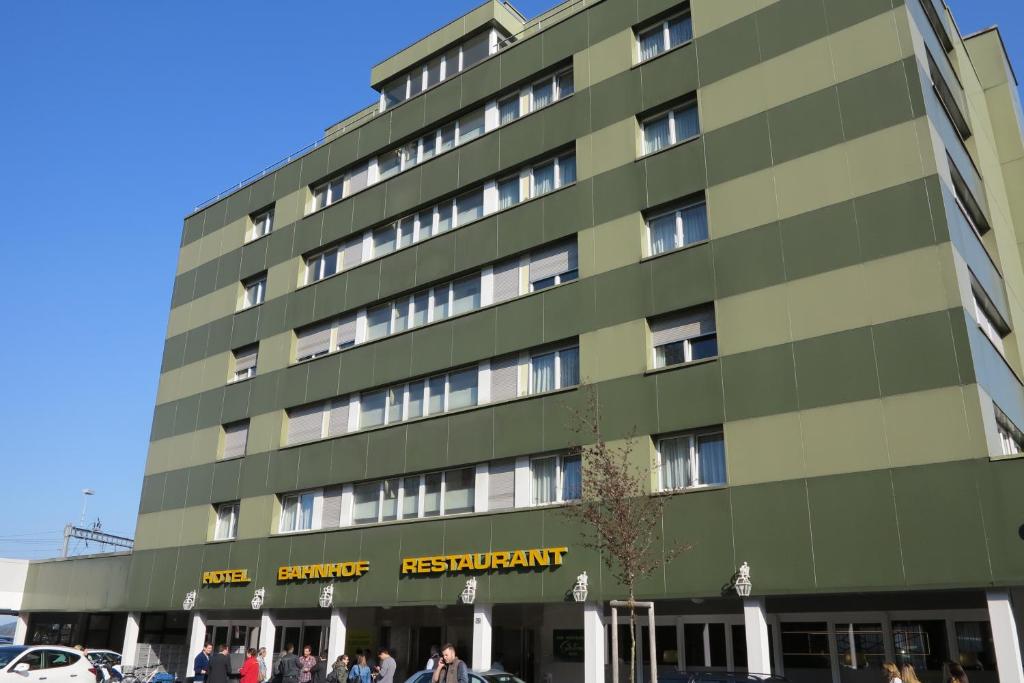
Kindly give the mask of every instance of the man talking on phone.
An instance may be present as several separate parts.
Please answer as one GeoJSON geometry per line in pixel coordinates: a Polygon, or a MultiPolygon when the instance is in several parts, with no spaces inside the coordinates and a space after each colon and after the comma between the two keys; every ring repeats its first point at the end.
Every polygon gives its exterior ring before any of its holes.
{"type": "Polygon", "coordinates": [[[449,643],[442,646],[441,657],[441,662],[434,669],[432,677],[432,683],[469,683],[468,668],[464,661],[460,660],[456,655],[455,647],[449,643]]]}

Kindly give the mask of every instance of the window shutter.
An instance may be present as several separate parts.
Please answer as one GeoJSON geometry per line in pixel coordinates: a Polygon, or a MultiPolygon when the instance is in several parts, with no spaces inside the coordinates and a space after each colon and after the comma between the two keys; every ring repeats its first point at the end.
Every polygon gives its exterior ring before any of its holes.
{"type": "Polygon", "coordinates": [[[346,396],[334,401],[330,413],[328,429],[328,436],[332,437],[346,434],[348,431],[350,399],[346,396]]]}
{"type": "Polygon", "coordinates": [[[342,508],[342,498],[343,486],[333,486],[324,489],[323,497],[322,520],[322,528],[336,528],[340,527],[342,508]]]}
{"type": "Polygon", "coordinates": [[[360,264],[362,259],[363,240],[360,236],[345,244],[342,268],[346,270],[354,267],[360,264]]]}
{"type": "Polygon", "coordinates": [[[287,444],[292,444],[320,439],[322,434],[322,420],[326,404],[322,403],[293,409],[288,412],[288,425],[287,444]]]}
{"type": "Polygon", "coordinates": [[[246,450],[249,422],[246,421],[224,426],[225,435],[223,455],[224,458],[243,456],[246,450]]]}
{"type": "Polygon", "coordinates": [[[235,369],[236,373],[240,372],[244,372],[256,367],[258,354],[258,345],[254,345],[238,350],[235,354],[235,369]]]}
{"type": "Polygon", "coordinates": [[[489,466],[488,484],[489,494],[488,507],[489,511],[514,508],[515,498],[515,459],[496,462],[492,462],[489,466]]]}
{"type": "Polygon", "coordinates": [[[714,310],[712,306],[705,306],[651,322],[650,326],[653,343],[655,347],[715,332],[715,325],[714,310]]]}
{"type": "Polygon", "coordinates": [[[530,283],[534,282],[561,274],[575,268],[576,250],[571,244],[560,244],[531,255],[530,268],[530,283]]]}
{"type": "Polygon", "coordinates": [[[301,360],[326,353],[330,350],[330,339],[332,323],[328,321],[307,328],[297,332],[297,339],[296,354],[297,360],[301,360]]]}
{"type": "Polygon", "coordinates": [[[495,266],[493,274],[493,302],[498,303],[518,297],[520,293],[519,270],[519,263],[518,259],[514,259],[495,266]]]}
{"type": "Polygon", "coordinates": [[[491,361],[491,402],[507,400],[514,398],[518,395],[517,389],[518,373],[518,357],[516,354],[495,359],[491,361]]]}
{"type": "Polygon", "coordinates": [[[355,313],[342,318],[338,323],[337,348],[344,348],[355,343],[356,335],[356,325],[357,319],[355,313]]]}

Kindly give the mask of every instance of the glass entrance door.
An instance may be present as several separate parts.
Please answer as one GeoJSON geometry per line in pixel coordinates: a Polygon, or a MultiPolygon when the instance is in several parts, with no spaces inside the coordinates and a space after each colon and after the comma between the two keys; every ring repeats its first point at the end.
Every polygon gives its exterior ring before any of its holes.
{"type": "Polygon", "coordinates": [[[302,656],[304,647],[309,646],[314,656],[318,656],[319,652],[326,650],[329,628],[325,622],[317,621],[309,622],[279,622],[275,634],[274,653],[281,653],[287,645],[294,646],[296,655],[302,656]]]}

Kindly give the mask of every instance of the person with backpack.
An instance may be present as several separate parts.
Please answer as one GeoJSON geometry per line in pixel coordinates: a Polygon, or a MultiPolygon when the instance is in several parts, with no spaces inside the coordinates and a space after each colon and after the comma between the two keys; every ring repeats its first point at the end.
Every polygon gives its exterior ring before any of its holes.
{"type": "Polygon", "coordinates": [[[332,665],[331,670],[327,676],[328,683],[346,683],[348,679],[349,663],[349,656],[342,653],[332,665]]]}
{"type": "Polygon", "coordinates": [[[454,645],[447,643],[442,647],[441,652],[442,659],[439,665],[434,668],[434,672],[432,676],[432,683],[469,683],[468,668],[464,661],[461,660],[457,657],[454,645]]]}
{"type": "Polygon", "coordinates": [[[286,647],[285,651],[277,666],[276,671],[279,683],[298,683],[299,679],[300,668],[298,658],[294,652],[295,646],[289,643],[286,647]]]}
{"type": "Polygon", "coordinates": [[[359,654],[357,658],[357,663],[349,671],[348,676],[348,680],[353,683],[372,683],[371,671],[367,663],[365,655],[359,654]]]}

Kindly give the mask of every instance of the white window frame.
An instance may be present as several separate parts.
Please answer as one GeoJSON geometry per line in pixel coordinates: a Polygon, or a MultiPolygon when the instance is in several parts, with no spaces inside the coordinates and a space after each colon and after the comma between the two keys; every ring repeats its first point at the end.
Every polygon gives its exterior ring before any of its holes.
{"type": "Polygon", "coordinates": [[[649,24],[637,29],[635,33],[634,39],[636,47],[636,54],[637,64],[645,63],[654,59],[672,50],[693,42],[693,38],[675,45],[670,45],[670,40],[669,23],[673,20],[682,17],[691,17],[691,37],[692,35],[692,13],[687,10],[670,15],[659,22],[649,24]],[[661,50],[656,54],[648,58],[643,58],[642,53],[641,35],[649,33],[661,24],[662,34],[661,50]]]}
{"type": "Polygon", "coordinates": [[[1003,335],[996,323],[989,314],[982,302],[979,296],[976,292],[972,292],[976,324],[984,335],[1000,353],[1001,355],[1005,355],[1005,348],[1003,340],[1003,335]]]}
{"type": "Polygon", "coordinates": [[[331,276],[324,275],[327,259],[333,256],[335,263],[335,268],[333,276],[341,272],[340,263],[342,251],[338,246],[330,249],[319,252],[306,258],[305,263],[305,273],[304,284],[309,285],[331,276]]]}
{"type": "Polygon", "coordinates": [[[697,100],[690,100],[685,103],[668,110],[662,111],[646,117],[640,121],[641,129],[641,145],[642,157],[653,155],[675,146],[697,139],[701,136],[700,127],[700,115],[697,100]],[[669,134],[669,141],[667,145],[656,150],[647,151],[645,134],[647,124],[661,119],[668,116],[669,134]],[[697,111],[699,133],[680,140],[676,129],[676,114],[689,109],[697,111]]]}
{"type": "Polygon", "coordinates": [[[549,391],[558,391],[563,389],[570,388],[563,385],[562,370],[562,353],[571,350],[576,350],[578,360],[579,358],[579,344],[578,343],[562,345],[556,348],[549,348],[537,351],[530,351],[528,369],[529,376],[528,387],[528,395],[542,395],[549,392],[539,392],[534,389],[534,381],[533,368],[535,358],[549,355],[553,353],[555,356],[555,387],[549,391]]]}
{"type": "Polygon", "coordinates": [[[999,407],[993,404],[997,430],[997,434],[1000,444],[1000,451],[1002,456],[1010,456],[1017,455],[1024,452],[1024,436],[999,407]]]}
{"type": "Polygon", "coordinates": [[[267,276],[264,274],[243,282],[243,290],[241,310],[245,310],[265,303],[267,280],[267,276]],[[250,298],[250,291],[254,296],[250,298]]]}
{"type": "MultiPolygon", "coordinates": [[[[232,378],[232,383],[246,380],[255,377],[257,371],[258,357],[257,353],[257,364],[255,364],[251,367],[240,371],[236,369],[233,371],[232,378]]],[[[232,353],[233,362],[237,363],[237,356],[234,350],[232,353]]],[[[249,347],[243,347],[235,351],[240,351],[249,347]]]]}
{"type": "Polygon", "coordinates": [[[647,252],[649,256],[665,254],[697,244],[701,244],[709,240],[710,235],[703,240],[692,242],[688,244],[684,242],[684,234],[683,211],[701,206],[705,206],[705,216],[707,216],[707,203],[705,198],[699,200],[677,206],[670,210],[661,212],[647,217],[645,221],[647,234],[647,252]],[[672,248],[655,254],[653,248],[653,232],[651,226],[652,222],[675,213],[675,240],[672,248]]]}
{"type": "MultiPolygon", "coordinates": [[[[278,529],[278,533],[283,534],[300,533],[322,529],[323,488],[305,490],[281,495],[280,500],[280,513],[278,529]],[[311,493],[313,497],[312,518],[311,527],[307,529],[303,528],[289,529],[284,529],[285,510],[287,501],[292,498],[296,499],[298,505],[301,501],[303,496],[311,493]]],[[[301,507],[297,508],[295,518],[297,524],[301,517],[301,507]]]]}
{"type": "Polygon", "coordinates": [[[655,441],[656,463],[658,474],[658,492],[669,492],[700,489],[704,488],[728,486],[728,478],[726,469],[726,482],[722,484],[704,484],[699,480],[700,462],[700,455],[697,446],[699,437],[720,435],[724,441],[724,428],[711,428],[675,434],[669,434],[658,436],[655,441]],[[690,481],[695,483],[679,487],[667,488],[665,480],[665,471],[662,453],[662,442],[674,439],[688,439],[688,445],[690,470],[687,474],[690,481]]]}
{"type": "MultiPolygon", "coordinates": [[[[665,344],[654,346],[652,343],[652,366],[656,369],[675,367],[680,367],[690,363],[694,362],[693,353],[693,341],[702,340],[713,337],[717,340],[718,329],[716,316],[715,321],[716,324],[714,332],[704,334],[682,340],[679,342],[672,342],[665,344]],[[684,360],[677,363],[667,363],[659,362],[658,350],[667,346],[679,343],[684,343],[684,360]]],[[[718,353],[708,359],[718,357],[718,353]]]]}
{"type": "MultiPolygon", "coordinates": [[[[356,522],[354,517],[355,507],[355,497],[353,492],[351,513],[352,525],[358,527],[404,520],[421,519],[431,519],[439,517],[474,514],[475,510],[470,510],[463,512],[449,512],[445,505],[445,498],[448,488],[448,475],[453,472],[464,470],[474,470],[475,480],[475,467],[471,465],[464,467],[456,467],[443,470],[410,475],[397,475],[373,481],[359,483],[353,486],[361,486],[367,484],[377,484],[378,491],[377,510],[377,517],[376,521],[356,522]],[[425,509],[424,500],[427,476],[440,475],[441,483],[439,493],[439,514],[429,517],[425,517],[425,509]],[[396,518],[387,520],[383,519],[384,483],[389,480],[398,480],[396,518]],[[403,507],[406,491],[406,485],[409,479],[416,479],[417,510],[413,513],[405,515],[403,507]]],[[[477,485],[474,479],[474,493],[477,485]]]]}
{"type": "Polygon", "coordinates": [[[274,208],[270,208],[250,217],[251,229],[248,242],[254,241],[269,234],[273,229],[274,208]]]}
{"type": "Polygon", "coordinates": [[[550,194],[566,186],[562,178],[562,164],[571,157],[574,165],[576,162],[576,157],[575,152],[569,152],[533,165],[529,170],[529,199],[533,199],[550,194]],[[552,163],[554,164],[554,181],[553,188],[549,191],[538,195],[534,176],[536,169],[552,163]]]}
{"type": "Polygon", "coordinates": [[[311,190],[312,196],[312,201],[309,213],[312,213],[328,207],[346,197],[344,189],[346,178],[346,174],[335,177],[316,186],[311,190]],[[317,197],[322,191],[324,195],[324,203],[318,206],[317,197]]]}
{"type": "Polygon", "coordinates": [[[214,540],[218,541],[227,540],[233,540],[237,538],[240,507],[240,501],[233,501],[216,505],[216,519],[214,535],[214,540]],[[223,516],[226,512],[229,515],[226,522],[227,526],[226,531],[224,528],[225,521],[223,516]]]}
{"type": "MultiPolygon", "coordinates": [[[[530,489],[530,507],[543,507],[563,504],[567,502],[563,496],[565,468],[564,462],[566,458],[573,457],[581,457],[577,454],[556,453],[531,457],[529,461],[530,489]],[[551,459],[556,459],[556,485],[555,498],[553,501],[546,503],[537,502],[537,489],[536,480],[534,474],[534,463],[543,460],[548,460],[551,459]]],[[[571,499],[574,501],[579,499],[571,499]]]]}

